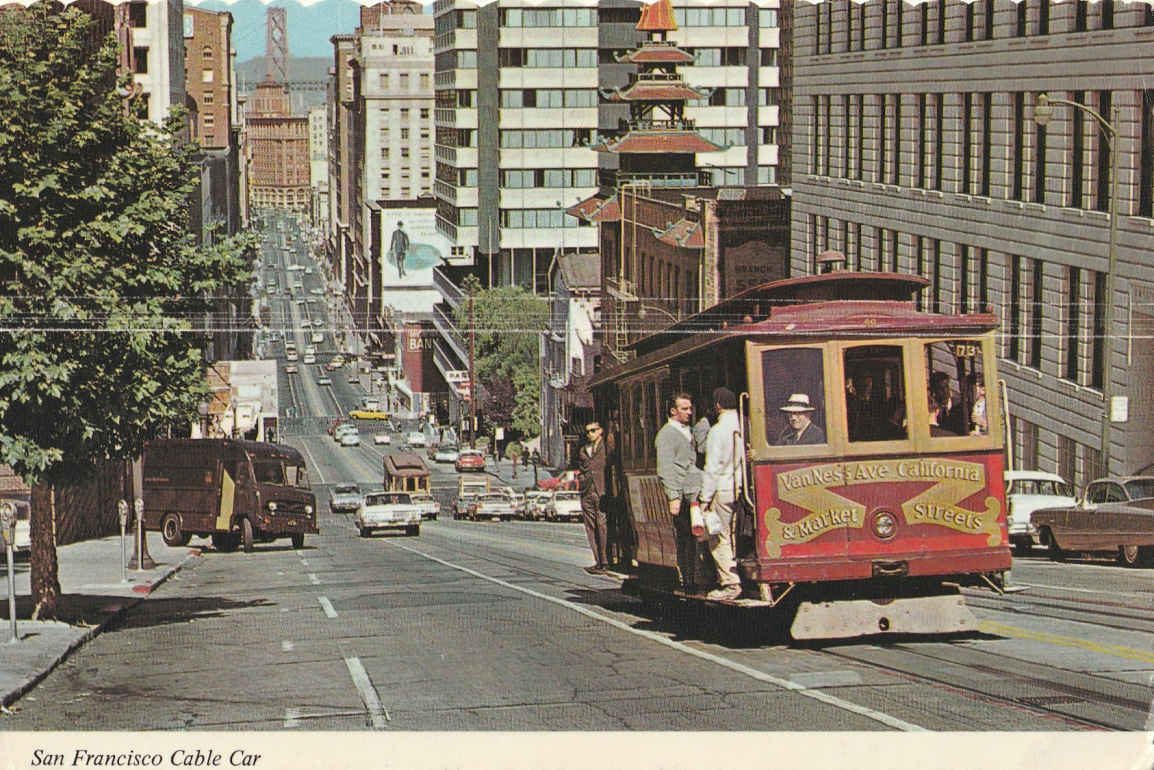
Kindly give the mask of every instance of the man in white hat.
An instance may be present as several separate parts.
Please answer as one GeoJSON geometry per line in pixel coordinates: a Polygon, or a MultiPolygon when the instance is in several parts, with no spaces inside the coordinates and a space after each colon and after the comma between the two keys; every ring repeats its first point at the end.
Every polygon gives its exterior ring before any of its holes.
{"type": "Polygon", "coordinates": [[[817,445],[826,443],[826,437],[822,428],[812,422],[812,414],[814,409],[807,394],[799,393],[791,395],[785,405],[779,409],[786,414],[789,426],[780,436],[777,441],[777,445],[817,445]]]}

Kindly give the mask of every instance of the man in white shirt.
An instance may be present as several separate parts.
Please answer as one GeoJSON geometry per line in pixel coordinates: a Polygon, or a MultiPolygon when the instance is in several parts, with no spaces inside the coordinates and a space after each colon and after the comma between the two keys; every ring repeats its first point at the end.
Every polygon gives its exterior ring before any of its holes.
{"type": "Polygon", "coordinates": [[[712,392],[718,415],[717,421],[709,431],[706,441],[706,457],[699,497],[703,510],[712,510],[721,519],[721,532],[709,536],[709,545],[717,570],[719,586],[707,595],[710,599],[733,600],[740,597],[742,589],[733,546],[733,521],[736,496],[742,487],[744,466],[742,450],[739,446],[740,427],[736,410],[737,402],[735,394],[727,388],[719,387],[712,392]]]}

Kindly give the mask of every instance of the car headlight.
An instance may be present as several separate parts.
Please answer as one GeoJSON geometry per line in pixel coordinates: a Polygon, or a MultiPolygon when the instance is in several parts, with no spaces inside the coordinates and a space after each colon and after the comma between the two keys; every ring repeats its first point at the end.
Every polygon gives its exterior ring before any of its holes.
{"type": "Polygon", "coordinates": [[[267,505],[268,510],[275,512],[277,509],[277,503],[274,501],[269,501],[267,505]]]}
{"type": "Polygon", "coordinates": [[[313,506],[309,505],[306,504],[304,508],[306,515],[312,515],[313,513],[313,506]]]}
{"type": "Polygon", "coordinates": [[[882,539],[890,539],[896,534],[897,522],[893,514],[883,511],[874,516],[872,524],[873,530],[876,536],[882,539]]]}

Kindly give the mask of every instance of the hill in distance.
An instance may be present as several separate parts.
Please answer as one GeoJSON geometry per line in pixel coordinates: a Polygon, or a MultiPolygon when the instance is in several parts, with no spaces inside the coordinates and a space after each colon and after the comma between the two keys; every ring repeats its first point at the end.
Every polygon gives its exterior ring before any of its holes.
{"type": "MultiPolygon", "coordinates": [[[[270,7],[282,7],[286,8],[287,36],[290,57],[315,57],[332,58],[331,36],[339,34],[352,34],[359,24],[361,7],[371,2],[360,3],[355,0],[320,0],[306,4],[297,0],[273,0],[267,3],[260,0],[185,0],[190,4],[205,10],[230,12],[234,18],[232,46],[236,49],[238,63],[266,55],[267,23],[266,11],[270,7]]],[[[431,2],[426,4],[427,13],[432,13],[431,2]]]]}

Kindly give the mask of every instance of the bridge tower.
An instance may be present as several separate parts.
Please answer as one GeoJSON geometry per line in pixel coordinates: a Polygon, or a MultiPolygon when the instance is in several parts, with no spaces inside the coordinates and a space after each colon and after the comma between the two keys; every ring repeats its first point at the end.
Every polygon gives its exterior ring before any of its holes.
{"type": "Polygon", "coordinates": [[[284,85],[287,91],[289,81],[288,72],[288,64],[289,52],[287,36],[287,9],[282,7],[269,7],[266,12],[267,23],[266,52],[266,58],[268,66],[268,78],[284,85]]]}

